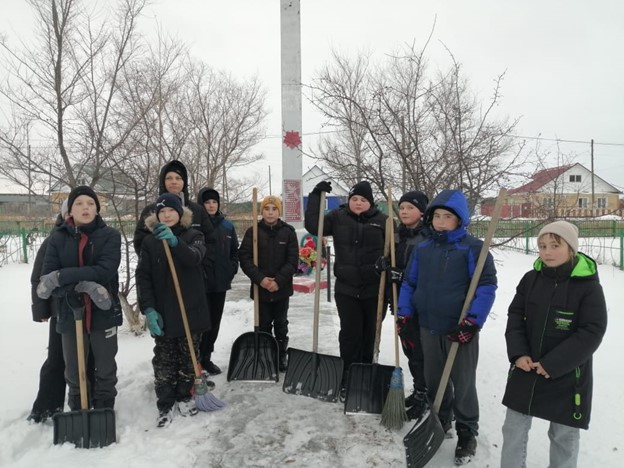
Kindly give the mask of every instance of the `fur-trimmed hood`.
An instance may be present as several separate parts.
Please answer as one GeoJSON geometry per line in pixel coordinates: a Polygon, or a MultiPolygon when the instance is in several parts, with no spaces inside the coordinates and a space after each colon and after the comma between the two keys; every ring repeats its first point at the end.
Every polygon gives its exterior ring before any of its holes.
{"type": "MultiPolygon", "coordinates": [[[[184,227],[188,229],[192,226],[192,221],[193,213],[188,207],[184,207],[182,216],[179,223],[184,227]]],[[[155,212],[152,212],[145,220],[145,225],[147,229],[151,232],[153,232],[155,224],[159,223],[157,216],[155,212]]]]}

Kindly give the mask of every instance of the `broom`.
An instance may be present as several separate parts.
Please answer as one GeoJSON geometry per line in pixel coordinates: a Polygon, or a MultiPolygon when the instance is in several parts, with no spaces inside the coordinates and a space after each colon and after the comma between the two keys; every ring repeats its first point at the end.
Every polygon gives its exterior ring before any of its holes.
{"type": "MultiPolygon", "coordinates": [[[[391,377],[390,388],[382,411],[381,424],[387,428],[399,430],[409,419],[406,412],[403,375],[399,359],[399,345],[398,328],[395,319],[394,326],[395,368],[391,377]]],[[[394,226],[393,219],[393,209],[391,193],[391,189],[388,187],[387,200],[388,211],[387,230],[389,239],[391,266],[395,267],[396,263],[395,258],[394,226]]],[[[392,286],[392,291],[393,309],[396,317],[397,311],[397,290],[396,285],[393,281],[392,286]]]]}
{"type": "Polygon", "coordinates": [[[195,375],[194,380],[193,393],[197,409],[204,411],[212,411],[221,409],[225,407],[225,403],[216,398],[209,390],[206,378],[201,372],[201,368],[197,360],[184,303],[182,296],[177,274],[169,246],[166,240],[163,240],[163,245],[172,276],[180,309],[187,341],[195,375]]]}

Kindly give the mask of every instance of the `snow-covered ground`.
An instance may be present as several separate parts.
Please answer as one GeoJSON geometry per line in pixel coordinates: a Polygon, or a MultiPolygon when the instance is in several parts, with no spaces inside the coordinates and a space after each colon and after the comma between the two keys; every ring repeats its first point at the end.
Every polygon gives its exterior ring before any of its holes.
{"type": "MultiPolygon", "coordinates": [[[[0,326],[0,366],[2,373],[0,416],[0,466],[5,467],[267,467],[281,466],[304,467],[405,467],[402,437],[412,427],[408,423],[400,432],[391,432],[379,424],[379,415],[344,416],[341,405],[283,393],[279,383],[226,382],[225,373],[214,378],[217,385],[214,394],[226,402],[228,408],[216,413],[201,413],[193,418],[178,418],[166,429],[155,428],[156,411],[151,369],[152,341],[148,333],[138,338],[124,328],[120,331],[118,360],[119,378],[116,416],[118,443],[102,449],[75,449],[73,445],[53,446],[52,424],[37,425],[25,422],[37,390],[39,368],[46,353],[47,325],[31,322],[29,277],[32,265],[11,264],[0,267],[3,305],[0,326]]],[[[599,269],[609,308],[609,327],[602,345],[595,355],[594,407],[589,431],[582,431],[579,467],[622,467],[623,442],[618,432],[621,426],[624,404],[624,368],[619,359],[624,353],[624,318],[620,311],[624,298],[624,273],[606,264],[599,269]]],[[[531,267],[534,257],[503,250],[495,250],[500,285],[496,303],[482,334],[478,381],[481,411],[481,424],[477,454],[470,466],[478,467],[498,467],[502,440],[501,429],[505,410],[501,403],[506,377],[507,365],[504,338],[507,308],[521,275],[531,267]]],[[[233,340],[241,334],[253,330],[253,308],[248,296],[248,281],[240,274],[227,300],[223,323],[213,360],[226,371],[233,340]]],[[[296,293],[291,300],[290,314],[291,346],[311,351],[313,294],[296,293]]],[[[338,355],[338,321],[334,303],[327,302],[324,290],[321,305],[321,327],[319,352],[338,355]]],[[[535,419],[530,441],[528,467],[543,467],[548,465],[547,423],[535,419]]],[[[379,363],[394,365],[391,320],[385,319],[379,363]]],[[[445,441],[429,467],[452,467],[455,439],[445,441]]]]}

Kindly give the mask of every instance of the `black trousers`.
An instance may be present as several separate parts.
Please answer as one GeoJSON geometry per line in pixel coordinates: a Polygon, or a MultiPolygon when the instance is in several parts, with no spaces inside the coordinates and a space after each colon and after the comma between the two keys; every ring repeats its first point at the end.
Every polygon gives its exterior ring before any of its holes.
{"type": "Polygon", "coordinates": [[[201,363],[204,367],[211,359],[211,355],[214,350],[214,345],[217,339],[219,331],[223,313],[226,295],[226,291],[222,292],[209,292],[207,295],[209,308],[211,319],[211,330],[202,334],[199,346],[199,354],[201,363]]]}
{"type": "Polygon", "coordinates": [[[278,343],[288,340],[288,321],[287,316],[289,305],[289,297],[281,300],[272,302],[265,302],[261,301],[259,304],[259,311],[260,319],[259,330],[271,334],[274,330],[274,335],[278,343]]]}
{"type": "MultiPolygon", "coordinates": [[[[172,408],[176,401],[183,401],[190,398],[195,374],[186,336],[179,337],[155,337],[154,356],[152,360],[155,382],[155,390],[157,398],[157,406],[160,411],[166,411],[172,408]]],[[[199,340],[199,333],[193,333],[191,337],[196,353],[199,340]]]]}
{"type": "Polygon", "coordinates": [[[339,344],[341,356],[344,362],[344,368],[347,372],[352,363],[372,363],[374,352],[374,344],[376,328],[377,304],[377,297],[366,299],[361,299],[336,293],[335,299],[340,321],[339,344]]]}
{"type": "Polygon", "coordinates": [[[40,369],[39,388],[37,396],[33,404],[32,412],[48,412],[53,413],[63,409],[65,398],[65,390],[66,384],[64,375],[65,367],[63,356],[63,352],[61,335],[56,332],[56,325],[57,321],[56,317],[51,317],[48,323],[49,327],[48,348],[47,357],[40,369]]]}

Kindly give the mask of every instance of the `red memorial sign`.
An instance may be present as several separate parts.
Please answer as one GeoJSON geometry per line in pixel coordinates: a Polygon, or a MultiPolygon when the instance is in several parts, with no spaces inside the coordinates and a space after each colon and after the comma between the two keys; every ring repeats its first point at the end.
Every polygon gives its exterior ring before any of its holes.
{"type": "Polygon", "coordinates": [[[303,207],[302,198],[302,184],[301,180],[293,179],[287,179],[283,181],[283,189],[284,221],[289,222],[302,222],[303,218],[302,207],[303,207]]]}

